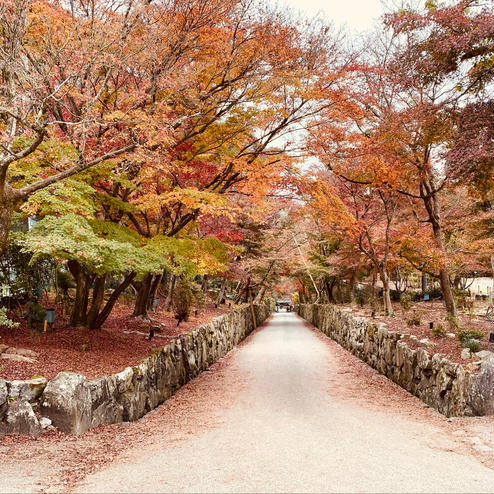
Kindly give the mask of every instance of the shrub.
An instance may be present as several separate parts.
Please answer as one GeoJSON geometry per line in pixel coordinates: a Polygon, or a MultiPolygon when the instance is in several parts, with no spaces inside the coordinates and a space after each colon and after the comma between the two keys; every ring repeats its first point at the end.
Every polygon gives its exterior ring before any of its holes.
{"type": "MultiPolygon", "coordinates": [[[[442,293],[440,289],[441,288],[431,288],[426,292],[429,296],[430,301],[431,300],[442,299],[442,293]]],[[[422,301],[424,296],[423,292],[418,291],[413,293],[413,301],[422,301]]]]}
{"type": "Polygon", "coordinates": [[[181,281],[176,285],[173,296],[173,306],[174,316],[177,320],[179,325],[183,321],[187,321],[189,316],[193,301],[193,293],[189,285],[185,281],[181,281]]]}
{"type": "Polygon", "coordinates": [[[197,287],[195,287],[191,289],[193,298],[193,302],[199,307],[204,307],[206,302],[206,296],[204,292],[203,292],[201,288],[196,286],[197,287]]]}
{"type": "Polygon", "coordinates": [[[480,351],[482,347],[481,343],[478,340],[474,339],[469,339],[462,343],[462,346],[466,348],[470,349],[470,351],[474,353],[480,351]]]}
{"type": "Polygon", "coordinates": [[[9,328],[15,328],[19,326],[19,323],[13,321],[7,317],[7,312],[6,308],[0,308],[0,326],[5,326],[9,328]]]}
{"type": "Polygon", "coordinates": [[[364,307],[364,306],[366,302],[366,298],[365,293],[363,289],[356,289],[354,294],[354,298],[357,303],[360,307],[364,307]]]}
{"type": "Polygon", "coordinates": [[[439,337],[444,337],[446,332],[444,327],[442,323],[437,323],[432,329],[431,331],[434,336],[439,337]]]}
{"type": "Polygon", "coordinates": [[[468,330],[464,329],[459,329],[457,333],[457,337],[460,342],[461,342],[464,346],[466,342],[473,340],[480,340],[484,337],[484,333],[481,331],[472,329],[468,330]]]}
{"type": "Polygon", "coordinates": [[[377,296],[372,295],[369,300],[369,304],[372,311],[376,313],[382,308],[382,301],[376,297],[377,296]]]}
{"type": "Polygon", "coordinates": [[[453,289],[453,295],[456,305],[459,309],[471,309],[473,306],[473,301],[469,298],[467,290],[453,289]]]}
{"type": "Polygon", "coordinates": [[[374,305],[373,310],[377,309],[376,308],[377,299],[371,286],[365,285],[360,288],[356,288],[354,291],[354,300],[362,307],[367,304],[374,305]]]}
{"type": "Polygon", "coordinates": [[[391,300],[395,302],[399,302],[401,299],[401,297],[403,294],[404,293],[394,289],[390,289],[390,296],[391,300]]]}
{"type": "Polygon", "coordinates": [[[57,276],[56,280],[59,290],[65,295],[67,295],[69,290],[70,289],[74,287],[74,285],[71,274],[67,271],[64,271],[58,268],[57,272],[57,276]]]}
{"type": "Polygon", "coordinates": [[[402,293],[400,299],[400,304],[404,311],[409,311],[412,305],[412,299],[411,295],[407,293],[402,293]]]}
{"type": "Polygon", "coordinates": [[[35,329],[39,330],[43,321],[44,321],[46,316],[46,312],[44,308],[37,302],[31,301],[26,305],[27,312],[27,316],[28,328],[35,329]]]}
{"type": "Polygon", "coordinates": [[[457,331],[461,331],[461,328],[459,320],[455,317],[450,314],[449,313],[446,317],[446,320],[451,330],[457,331]]]}
{"type": "Polygon", "coordinates": [[[421,315],[419,312],[415,311],[414,310],[410,318],[408,319],[407,320],[407,325],[411,327],[412,326],[419,326],[421,323],[421,315]]]}

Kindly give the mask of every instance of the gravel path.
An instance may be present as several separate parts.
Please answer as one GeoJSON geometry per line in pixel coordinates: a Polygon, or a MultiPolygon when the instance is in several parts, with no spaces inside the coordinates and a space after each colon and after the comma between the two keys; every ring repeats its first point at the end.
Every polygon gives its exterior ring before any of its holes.
{"type": "Polygon", "coordinates": [[[184,388],[144,422],[132,425],[133,434],[115,459],[73,486],[73,492],[327,492],[494,492],[494,477],[487,458],[492,458],[492,419],[466,419],[450,422],[343,350],[336,344],[310,328],[293,313],[279,313],[229,356],[223,366],[205,373],[184,388]],[[479,444],[484,452],[477,454],[471,447],[479,444]]]}

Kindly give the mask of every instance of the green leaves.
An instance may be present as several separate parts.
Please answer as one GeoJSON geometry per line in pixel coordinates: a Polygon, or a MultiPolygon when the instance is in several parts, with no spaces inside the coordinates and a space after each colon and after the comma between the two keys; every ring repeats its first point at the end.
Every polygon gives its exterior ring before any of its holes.
{"type": "Polygon", "coordinates": [[[160,273],[164,268],[176,274],[190,278],[199,274],[214,274],[225,270],[231,248],[215,238],[200,239],[194,238],[177,239],[172,237],[160,236],[148,239],[138,234],[135,230],[119,224],[96,219],[90,219],[71,213],[60,216],[48,215],[37,223],[31,231],[19,235],[19,241],[26,251],[33,251],[32,263],[41,257],[50,256],[62,261],[75,260],[86,265],[90,271],[98,275],[107,274],[119,276],[131,271],[136,272],[138,280],[149,273],[160,273]]]}
{"type": "Polygon", "coordinates": [[[51,214],[75,214],[89,218],[93,216],[96,210],[95,197],[95,189],[83,181],[75,178],[69,178],[63,182],[55,183],[49,188],[40,190],[34,194],[21,206],[21,210],[28,215],[36,215],[43,216],[51,214]]]}

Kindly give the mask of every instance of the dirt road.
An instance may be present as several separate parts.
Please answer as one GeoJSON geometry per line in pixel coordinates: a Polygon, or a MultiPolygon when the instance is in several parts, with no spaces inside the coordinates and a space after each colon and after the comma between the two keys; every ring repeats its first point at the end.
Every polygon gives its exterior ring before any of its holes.
{"type": "Polygon", "coordinates": [[[42,491],[69,490],[88,493],[111,492],[428,492],[493,492],[492,449],[494,442],[493,418],[463,419],[451,422],[377,373],[290,313],[279,313],[222,362],[186,386],[164,405],[140,423],[110,426],[65,444],[50,442],[46,462],[21,462],[7,467],[21,480],[23,470],[30,468],[30,482],[9,484],[12,491],[21,488],[42,491]],[[68,458],[67,444],[82,455],[100,453],[101,459],[81,476],[74,461],[61,468],[64,458],[68,458]],[[52,475],[47,477],[47,463],[51,462],[52,475]],[[99,443],[104,435],[106,444],[99,443]],[[112,449],[118,443],[118,452],[112,449]]]}
{"type": "Polygon", "coordinates": [[[231,364],[249,376],[235,404],[221,414],[221,425],[211,430],[188,438],[166,447],[149,445],[147,450],[132,451],[123,460],[88,478],[76,490],[86,492],[176,492],[492,492],[494,488],[493,472],[472,458],[456,453],[454,440],[440,436],[434,427],[393,413],[386,405],[370,409],[343,397],[339,387],[347,387],[347,381],[339,371],[338,359],[331,353],[331,348],[306,327],[294,314],[280,313],[275,315],[268,326],[257,334],[236,355],[231,364]]]}

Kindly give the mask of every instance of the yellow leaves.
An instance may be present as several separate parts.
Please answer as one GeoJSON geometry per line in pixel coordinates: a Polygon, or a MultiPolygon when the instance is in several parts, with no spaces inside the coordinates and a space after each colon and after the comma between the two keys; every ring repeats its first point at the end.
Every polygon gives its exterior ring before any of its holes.
{"type": "Polygon", "coordinates": [[[238,209],[231,204],[226,196],[212,192],[202,191],[192,188],[180,189],[182,188],[176,188],[171,191],[160,195],[153,193],[144,194],[134,202],[142,210],[152,214],[157,214],[161,212],[162,208],[174,209],[179,205],[183,212],[190,212],[198,210],[200,214],[207,214],[215,216],[223,216],[233,221],[234,217],[233,215],[238,209]]]}
{"type": "Polygon", "coordinates": [[[308,208],[311,213],[327,227],[353,235],[357,233],[359,229],[358,223],[355,217],[350,211],[340,198],[335,188],[323,180],[318,180],[312,185],[310,196],[307,202],[308,208]]]}

